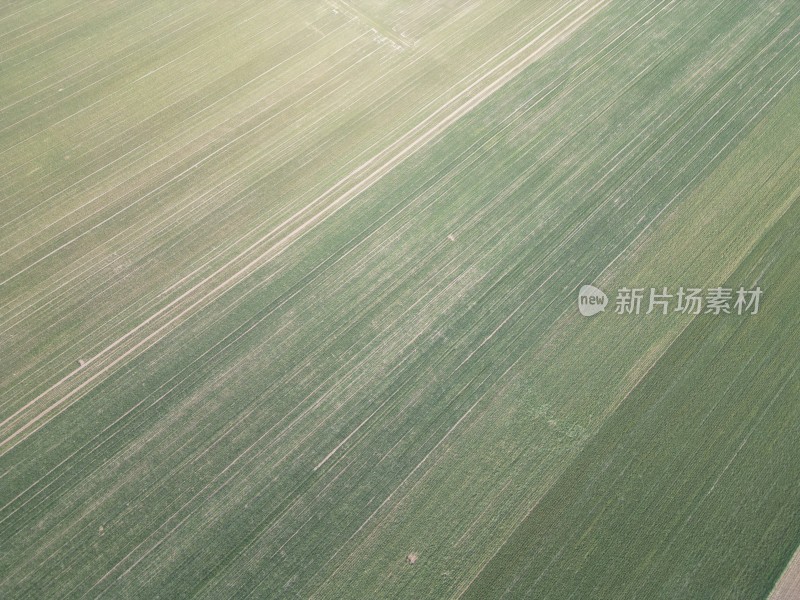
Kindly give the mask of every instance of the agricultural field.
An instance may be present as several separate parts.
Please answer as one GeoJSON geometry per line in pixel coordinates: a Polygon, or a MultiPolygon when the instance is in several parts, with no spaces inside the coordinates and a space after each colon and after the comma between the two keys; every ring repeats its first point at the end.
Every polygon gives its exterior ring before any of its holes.
{"type": "Polygon", "coordinates": [[[0,598],[432,598],[790,598],[796,589],[800,510],[800,6],[795,0],[680,2],[673,0],[248,0],[231,4],[204,0],[9,0],[0,14],[0,598]],[[603,313],[587,318],[578,311],[578,291],[588,283],[606,291],[690,287],[764,290],[758,312],[616,314],[613,297],[603,313]]]}

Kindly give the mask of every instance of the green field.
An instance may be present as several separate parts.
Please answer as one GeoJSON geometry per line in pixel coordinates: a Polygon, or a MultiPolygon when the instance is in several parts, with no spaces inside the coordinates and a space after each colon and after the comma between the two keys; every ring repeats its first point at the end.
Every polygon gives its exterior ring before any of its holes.
{"type": "Polygon", "coordinates": [[[800,543],[800,347],[800,6],[793,0],[694,2],[615,0],[431,0],[326,0],[217,2],[17,0],[0,9],[0,598],[766,598],[800,543]],[[764,288],[758,315],[657,314],[581,316],[576,307],[578,289],[588,282],[609,291],[627,287],[764,288]]]}
{"type": "MultiPolygon", "coordinates": [[[[770,290],[770,309],[756,318],[739,317],[722,321],[697,319],[687,328],[603,426],[496,555],[466,594],[466,598],[506,597],[683,598],[765,598],[794,551],[800,531],[800,454],[796,442],[800,433],[800,385],[797,361],[783,359],[800,355],[796,293],[800,286],[800,272],[795,267],[800,259],[800,205],[796,204],[770,229],[732,275],[729,283],[758,280],[770,290]]],[[[796,93],[792,108],[800,106],[796,93]]]]}

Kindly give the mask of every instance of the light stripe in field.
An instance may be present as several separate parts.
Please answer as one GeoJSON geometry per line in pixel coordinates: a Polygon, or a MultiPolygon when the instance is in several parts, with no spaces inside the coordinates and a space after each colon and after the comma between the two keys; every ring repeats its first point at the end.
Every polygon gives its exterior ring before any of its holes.
{"type": "MultiPolygon", "coordinates": [[[[25,11],[33,8],[44,2],[48,2],[51,0],[40,0],[37,2],[35,2],[3,17],[0,19],[0,23],[8,19],[16,16],[25,11]]],[[[12,30],[7,32],[0,37],[4,37],[17,30],[12,30]]],[[[78,3],[76,1],[73,5],[78,3]]]]}
{"type": "Polygon", "coordinates": [[[316,471],[320,468],[346,443],[367,423],[379,412],[392,397],[391,396],[386,400],[374,411],[365,419],[345,438],[318,463],[312,470],[316,471]]]}
{"type": "MultiPolygon", "coordinates": [[[[573,8],[529,42],[486,73],[388,148],[357,168],[303,208],[284,221],[246,249],[130,331],[85,362],[87,367],[101,359],[158,318],[173,309],[182,301],[263,244],[290,229],[286,234],[234,273],[146,337],[4,438],[0,444],[4,454],[42,427],[46,421],[31,431],[28,430],[133,353],[152,341],[157,341],[157,336],[201,304],[219,297],[233,288],[256,269],[281,254],[298,239],[334,214],[480,104],[544,54],[560,43],[607,4],[610,0],[584,1],[573,8]],[[331,197],[341,194],[315,214],[307,214],[331,197]],[[372,171],[355,184],[351,181],[374,166],[372,171]],[[393,152],[392,156],[380,164],[381,158],[393,152]],[[481,85],[494,77],[493,81],[481,89],[481,85]],[[447,113],[460,100],[461,105],[447,113]]],[[[7,425],[42,399],[87,368],[83,367],[74,370],[0,423],[0,427],[7,425]]]]}
{"type": "MultiPolygon", "coordinates": [[[[40,24],[35,27],[24,32],[24,36],[27,38],[34,32],[38,30],[49,26],[80,11],[76,7],[76,9],[60,15],[51,19],[51,20],[40,24]]],[[[25,28],[25,25],[22,25],[13,30],[3,35],[7,36],[17,32],[20,30],[25,28]]],[[[68,8],[81,2],[75,2],[65,7],[68,8]]],[[[6,52],[17,49],[14,46],[6,50],[6,52]]],[[[3,58],[0,62],[1,64],[7,61],[7,58],[3,58]]]]}

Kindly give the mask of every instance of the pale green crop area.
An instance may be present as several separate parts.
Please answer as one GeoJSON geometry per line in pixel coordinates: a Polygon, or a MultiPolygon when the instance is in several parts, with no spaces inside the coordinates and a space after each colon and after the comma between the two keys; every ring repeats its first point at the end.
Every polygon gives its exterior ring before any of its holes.
{"type": "Polygon", "coordinates": [[[6,2],[0,17],[0,598],[766,598],[800,542],[800,321],[800,5],[791,0],[696,2],[617,0],[524,0],[72,1],[6,2]],[[577,312],[577,290],[588,282],[611,292],[624,287],[761,287],[765,294],[758,315],[615,314],[613,308],[588,319],[577,312]]]}

